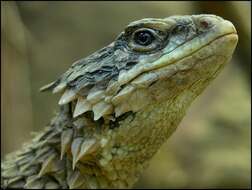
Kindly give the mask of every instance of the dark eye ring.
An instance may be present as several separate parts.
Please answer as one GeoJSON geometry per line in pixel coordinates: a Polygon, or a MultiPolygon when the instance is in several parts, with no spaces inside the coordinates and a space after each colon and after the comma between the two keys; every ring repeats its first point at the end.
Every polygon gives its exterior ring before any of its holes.
{"type": "Polygon", "coordinates": [[[138,44],[142,46],[147,46],[151,44],[154,40],[155,38],[153,34],[148,30],[139,30],[141,31],[136,31],[134,34],[133,38],[135,43],[138,44]]]}

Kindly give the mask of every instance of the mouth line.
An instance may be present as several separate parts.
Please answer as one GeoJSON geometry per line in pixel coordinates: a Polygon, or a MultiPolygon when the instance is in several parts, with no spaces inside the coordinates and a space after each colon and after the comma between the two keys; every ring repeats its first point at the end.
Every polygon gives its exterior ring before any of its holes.
{"type": "MultiPolygon", "coordinates": [[[[229,32],[231,33],[227,33],[219,36],[205,44],[201,46],[194,51],[187,55],[178,59],[173,62],[169,63],[171,64],[166,65],[166,66],[174,64],[174,62],[177,62],[196,53],[202,49],[206,47],[212,43],[218,40],[227,36],[234,35],[238,36],[237,35],[237,33],[235,32],[229,32]]],[[[191,41],[191,40],[185,43],[185,44],[191,41]]],[[[178,48],[174,49],[174,52],[176,49],[178,48]]],[[[163,54],[166,55],[168,54],[163,54]]],[[[171,53],[170,51],[169,53],[171,53]]],[[[161,66],[160,68],[162,68],[161,66]]]]}
{"type": "MultiPolygon", "coordinates": [[[[194,51],[187,55],[176,60],[172,62],[167,65],[166,65],[163,67],[170,65],[174,64],[174,63],[179,61],[194,54],[205,47],[209,45],[217,40],[218,40],[224,37],[231,35],[236,35],[237,37],[237,33],[235,32],[229,32],[231,33],[226,33],[217,37],[214,39],[203,45],[199,47],[194,51]]],[[[183,44],[182,44],[176,48],[174,50],[163,55],[164,56],[173,52],[177,50],[179,47],[192,41],[194,38],[192,39],[187,42],[183,44]]],[[[162,68],[162,66],[160,67],[154,69],[154,70],[157,69],[162,68]]],[[[162,57],[161,55],[160,59],[162,57]]],[[[150,69],[149,71],[151,71],[150,69]]]]}
{"type": "MultiPolygon", "coordinates": [[[[202,48],[203,48],[208,45],[215,41],[216,40],[217,40],[225,36],[235,34],[233,35],[237,35],[237,32],[235,31],[233,32],[232,32],[221,35],[210,41],[204,45],[203,45],[197,49],[195,51],[190,54],[192,54],[196,52],[202,48]]],[[[175,50],[177,49],[183,45],[188,43],[194,40],[195,38],[195,37],[186,42],[179,45],[178,47],[171,51],[164,54],[163,56],[173,52],[173,51],[177,51],[175,50]]],[[[182,57],[181,59],[183,59],[182,57]]]]}

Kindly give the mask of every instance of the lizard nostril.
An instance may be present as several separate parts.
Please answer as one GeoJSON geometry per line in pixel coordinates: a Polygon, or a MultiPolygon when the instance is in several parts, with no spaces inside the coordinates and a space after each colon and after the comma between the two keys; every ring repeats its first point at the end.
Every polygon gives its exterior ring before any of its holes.
{"type": "Polygon", "coordinates": [[[200,25],[204,28],[208,28],[209,27],[209,23],[206,21],[200,21],[200,25]]]}

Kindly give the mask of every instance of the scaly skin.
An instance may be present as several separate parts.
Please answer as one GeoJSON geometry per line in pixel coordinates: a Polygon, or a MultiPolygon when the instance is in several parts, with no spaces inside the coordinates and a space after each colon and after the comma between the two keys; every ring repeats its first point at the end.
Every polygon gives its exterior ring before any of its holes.
{"type": "Polygon", "coordinates": [[[194,15],[190,16],[174,16],[163,19],[144,19],[130,23],[113,43],[86,58],[76,62],[57,80],[42,88],[42,91],[51,90],[55,93],[64,92],[59,102],[60,112],[55,116],[47,127],[30,142],[25,145],[22,150],[6,156],[6,160],[2,165],[2,187],[31,188],[130,188],[137,180],[139,176],[150,160],[160,147],[176,129],[190,104],[208,85],[214,79],[231,57],[236,46],[238,39],[234,26],[228,21],[214,15],[194,15]]]}

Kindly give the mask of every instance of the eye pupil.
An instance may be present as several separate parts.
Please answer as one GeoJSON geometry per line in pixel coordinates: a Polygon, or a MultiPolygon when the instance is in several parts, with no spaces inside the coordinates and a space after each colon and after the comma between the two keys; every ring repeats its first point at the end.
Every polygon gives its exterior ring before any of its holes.
{"type": "Polygon", "coordinates": [[[152,34],[148,31],[141,31],[136,33],[134,38],[135,42],[141,45],[147,46],[147,45],[151,44],[154,38],[152,34]]]}

